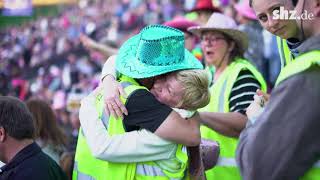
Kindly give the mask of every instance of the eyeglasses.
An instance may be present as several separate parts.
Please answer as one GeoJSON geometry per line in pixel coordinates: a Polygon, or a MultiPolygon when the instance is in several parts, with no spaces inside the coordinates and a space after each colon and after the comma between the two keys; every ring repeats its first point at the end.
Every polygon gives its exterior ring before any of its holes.
{"type": "Polygon", "coordinates": [[[225,40],[225,38],[221,37],[217,37],[207,36],[203,36],[202,38],[201,36],[201,40],[204,44],[204,42],[209,43],[210,42],[211,43],[215,43],[219,41],[220,40],[225,40]]]}

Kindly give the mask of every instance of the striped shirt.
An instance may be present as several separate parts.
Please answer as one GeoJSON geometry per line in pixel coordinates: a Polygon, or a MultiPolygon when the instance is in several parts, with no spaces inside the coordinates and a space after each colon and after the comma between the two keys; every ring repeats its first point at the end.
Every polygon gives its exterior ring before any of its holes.
{"type": "Polygon", "coordinates": [[[230,112],[239,112],[243,114],[245,114],[247,108],[251,103],[253,100],[256,93],[257,89],[261,89],[261,85],[258,81],[249,70],[244,70],[239,73],[239,74],[234,84],[230,95],[229,102],[230,112]]]}

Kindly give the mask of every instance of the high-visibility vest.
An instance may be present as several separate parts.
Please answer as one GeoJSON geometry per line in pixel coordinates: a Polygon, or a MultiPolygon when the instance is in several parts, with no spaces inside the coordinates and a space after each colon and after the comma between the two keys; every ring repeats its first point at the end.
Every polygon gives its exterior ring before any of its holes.
{"type": "MultiPolygon", "coordinates": [[[[79,133],[78,142],[76,152],[75,160],[75,164],[73,172],[73,179],[82,180],[92,179],[99,180],[111,179],[128,180],[141,180],[154,179],[158,180],[177,179],[183,179],[186,173],[188,157],[184,146],[178,145],[176,153],[176,158],[180,168],[174,172],[170,172],[166,170],[161,169],[157,166],[155,162],[133,163],[114,163],[100,160],[92,156],[92,155],[84,137],[83,133],[79,133]]],[[[110,136],[125,133],[125,130],[123,125],[122,120],[114,118],[113,116],[107,117],[103,111],[103,99],[101,94],[96,100],[96,107],[98,111],[99,115],[107,129],[110,136]]],[[[121,85],[128,96],[138,89],[146,89],[145,87],[141,86],[133,79],[125,76],[121,76],[120,81],[121,85]]],[[[124,105],[127,100],[121,97],[121,101],[124,105]]]]}
{"type": "MultiPolygon", "coordinates": [[[[277,86],[282,82],[287,79],[312,67],[313,66],[319,66],[320,68],[320,51],[318,50],[314,50],[298,56],[294,61],[289,64],[281,71],[279,76],[276,82],[276,86],[277,86]]],[[[306,172],[303,177],[300,178],[300,180],[316,180],[320,179],[320,160],[318,160],[311,169],[306,172]]]]}
{"type": "MultiPolygon", "coordinates": [[[[262,75],[258,71],[253,65],[246,60],[241,59],[237,58],[235,61],[228,65],[228,66],[220,76],[218,80],[210,87],[211,97],[209,104],[205,107],[198,111],[205,112],[223,112],[225,113],[230,112],[229,105],[229,99],[233,85],[234,85],[240,72],[243,70],[249,70],[258,81],[260,83],[262,91],[266,92],[267,87],[262,75]]],[[[209,128],[205,126],[201,126],[201,137],[212,140],[218,141],[220,148],[220,156],[217,165],[212,169],[206,171],[206,175],[207,179],[236,180],[241,180],[240,172],[237,166],[235,159],[235,153],[238,141],[237,138],[228,137],[220,134],[209,128]]]]}
{"type": "Polygon", "coordinates": [[[207,73],[209,81],[207,82],[209,82],[209,86],[211,86],[213,83],[213,79],[215,71],[215,67],[213,66],[208,66],[208,64],[205,68],[205,70],[207,73]]]}
{"type": "Polygon", "coordinates": [[[277,41],[278,49],[280,57],[281,63],[281,68],[285,67],[288,64],[292,61],[293,61],[294,57],[291,52],[289,48],[286,40],[285,39],[281,39],[281,38],[277,36],[277,41]]]}

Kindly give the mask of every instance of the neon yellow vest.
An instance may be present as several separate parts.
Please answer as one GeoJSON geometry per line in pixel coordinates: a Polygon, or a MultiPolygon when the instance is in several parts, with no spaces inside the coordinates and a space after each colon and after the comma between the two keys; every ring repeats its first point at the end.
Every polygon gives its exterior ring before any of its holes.
{"type": "MultiPolygon", "coordinates": [[[[161,169],[156,163],[157,162],[147,162],[137,163],[136,170],[135,180],[159,180],[182,179],[186,179],[187,177],[187,173],[186,175],[187,170],[188,156],[187,157],[186,147],[185,147],[180,144],[177,146],[176,157],[176,162],[180,168],[175,171],[176,172],[171,172],[165,169],[161,169]]],[[[139,86],[137,82],[133,79],[122,75],[121,79],[122,81],[131,83],[132,85],[129,86],[125,88],[126,94],[131,94],[134,90],[144,88],[144,87],[139,86]]],[[[118,123],[120,121],[114,120],[118,123]]]]}
{"type": "MultiPolygon", "coordinates": [[[[260,83],[262,91],[266,92],[266,85],[265,81],[262,76],[255,67],[246,60],[240,59],[238,58],[227,67],[210,89],[211,94],[211,98],[209,104],[205,107],[199,110],[203,112],[230,112],[229,107],[229,99],[231,92],[233,86],[241,70],[248,69],[258,81],[260,83]]],[[[238,141],[238,139],[224,136],[220,134],[205,126],[201,126],[201,137],[204,138],[214,140],[219,142],[220,148],[220,155],[218,163],[214,168],[206,171],[206,176],[208,180],[240,180],[241,178],[239,169],[237,167],[235,159],[235,153],[238,141]]]]}
{"type": "MultiPolygon", "coordinates": [[[[315,65],[319,66],[320,68],[320,52],[319,50],[315,50],[306,53],[299,56],[282,70],[277,80],[276,85],[277,86],[283,81],[293,76],[294,75],[304,71],[310,68],[315,65]]],[[[318,160],[310,170],[305,173],[305,175],[299,180],[316,180],[320,179],[320,161],[318,160]]]]}
{"type": "Polygon", "coordinates": [[[211,86],[213,82],[211,81],[213,81],[213,77],[215,72],[215,67],[213,66],[208,66],[208,64],[205,68],[206,73],[207,71],[209,82],[209,86],[211,86]]]}
{"type": "MultiPolygon", "coordinates": [[[[133,180],[135,176],[136,168],[136,163],[114,163],[97,159],[92,155],[88,145],[87,144],[84,136],[81,129],[80,127],[77,146],[76,150],[75,161],[75,166],[73,172],[73,180],[84,180],[88,179],[89,180],[93,179],[98,180],[112,179],[113,178],[127,180],[133,180]]],[[[122,124],[122,120],[118,119],[117,121],[113,116],[107,117],[101,117],[105,115],[103,112],[103,99],[102,95],[99,95],[96,100],[96,107],[99,113],[99,119],[108,119],[108,134],[111,136],[116,134],[120,134],[125,132],[122,124]]],[[[121,100],[124,104],[126,100],[125,101],[123,98],[121,100]]],[[[125,92],[128,93],[128,91],[125,92]]]]}
{"type": "Polygon", "coordinates": [[[282,69],[284,67],[292,61],[293,61],[293,56],[289,48],[286,40],[285,39],[281,39],[281,38],[277,36],[277,42],[279,54],[280,55],[281,65],[282,69]]]}
{"type": "MultiPolygon", "coordinates": [[[[130,180],[137,179],[135,180],[154,179],[158,180],[171,179],[173,178],[178,179],[182,179],[185,175],[187,164],[188,159],[187,154],[182,150],[184,150],[182,145],[178,145],[176,153],[176,157],[180,164],[180,169],[175,172],[171,172],[164,170],[160,169],[154,162],[134,163],[114,163],[100,160],[93,157],[87,144],[85,138],[81,132],[79,135],[76,153],[75,162],[75,167],[73,173],[73,179],[91,179],[93,178],[97,180],[111,179],[114,178],[121,180],[130,180]]],[[[138,85],[138,83],[131,78],[122,75],[120,82],[126,93],[129,95],[136,90],[141,89],[145,89],[147,88],[138,85]]],[[[112,135],[125,133],[123,126],[122,120],[116,119],[111,115],[108,122],[108,131],[109,135],[112,135]]],[[[103,110],[103,100],[102,96],[98,96],[96,102],[96,106],[98,110],[100,119],[104,119],[101,117],[104,115],[103,110]]],[[[121,98],[122,103],[126,104],[126,99],[121,98]]]]}

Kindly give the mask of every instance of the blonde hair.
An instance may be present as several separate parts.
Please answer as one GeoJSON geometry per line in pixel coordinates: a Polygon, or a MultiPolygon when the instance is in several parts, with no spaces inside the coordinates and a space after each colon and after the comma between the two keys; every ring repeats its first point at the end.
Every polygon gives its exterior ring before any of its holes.
{"type": "Polygon", "coordinates": [[[210,99],[209,84],[209,80],[207,72],[204,70],[197,69],[199,70],[184,70],[174,73],[176,80],[182,85],[183,89],[182,89],[184,93],[182,97],[182,101],[177,106],[187,110],[196,110],[205,106],[209,103],[210,99]]]}

